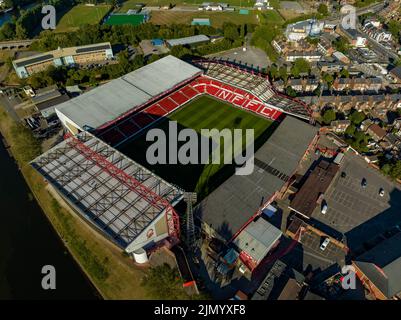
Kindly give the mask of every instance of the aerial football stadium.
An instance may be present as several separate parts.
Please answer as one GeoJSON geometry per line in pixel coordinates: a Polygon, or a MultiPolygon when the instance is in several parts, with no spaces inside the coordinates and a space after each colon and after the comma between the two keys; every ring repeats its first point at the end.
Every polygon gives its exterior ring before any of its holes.
{"type": "Polygon", "coordinates": [[[264,74],[229,63],[216,60],[199,59],[186,62],[172,56],[167,56],[57,106],[55,111],[67,132],[64,141],[32,161],[32,165],[60,195],[67,204],[87,223],[139,262],[139,254],[160,246],[172,246],[182,239],[188,219],[188,210],[179,209],[189,193],[197,195],[193,210],[193,218],[200,230],[207,235],[235,245],[239,252],[238,258],[252,271],[280,238],[281,231],[257,219],[264,210],[290,187],[300,162],[312,149],[317,139],[317,129],[310,124],[311,110],[305,104],[277,92],[264,74]],[[146,160],[146,150],[149,145],[145,133],[152,128],[158,128],[168,133],[168,121],[176,121],[180,129],[191,128],[200,134],[200,129],[255,129],[254,171],[248,176],[235,175],[235,165],[195,165],[167,164],[150,165],[146,160]]]}

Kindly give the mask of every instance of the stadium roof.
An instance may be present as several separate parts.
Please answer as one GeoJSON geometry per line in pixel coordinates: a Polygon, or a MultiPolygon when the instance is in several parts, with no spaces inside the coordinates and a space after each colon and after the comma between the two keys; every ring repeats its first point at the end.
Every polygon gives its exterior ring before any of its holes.
{"type": "Polygon", "coordinates": [[[182,38],[166,40],[169,46],[186,45],[197,44],[195,43],[205,42],[209,41],[209,37],[205,35],[197,35],[193,36],[187,37],[182,38]]]}
{"type": "Polygon", "coordinates": [[[163,58],[101,86],[56,107],[57,111],[65,116],[82,129],[87,128],[97,128],[113,121],[161,94],[181,83],[201,73],[201,70],[183,61],[172,56],[167,56],[163,58]]]}
{"type": "Polygon", "coordinates": [[[78,214],[124,249],[131,243],[158,217],[180,201],[183,195],[182,191],[168,183],[87,132],[83,132],[75,137],[70,137],[31,162],[32,166],[50,183],[78,214]]]}
{"type": "Polygon", "coordinates": [[[252,222],[237,236],[233,242],[238,248],[241,251],[245,251],[254,261],[259,262],[264,258],[274,245],[280,238],[282,234],[282,232],[263,218],[261,216],[260,218],[252,222]]]}
{"type": "Polygon", "coordinates": [[[384,241],[370,250],[358,257],[354,263],[385,296],[389,298],[401,292],[401,233],[399,233],[384,241]]]}
{"type": "Polygon", "coordinates": [[[249,175],[233,175],[201,202],[195,209],[196,216],[215,230],[226,240],[230,240],[253,215],[257,212],[261,205],[271,198],[276,192],[282,188],[297,168],[300,161],[317,132],[316,128],[302,121],[292,117],[286,117],[265,144],[256,151],[254,160],[255,166],[253,173],[249,175]]]}

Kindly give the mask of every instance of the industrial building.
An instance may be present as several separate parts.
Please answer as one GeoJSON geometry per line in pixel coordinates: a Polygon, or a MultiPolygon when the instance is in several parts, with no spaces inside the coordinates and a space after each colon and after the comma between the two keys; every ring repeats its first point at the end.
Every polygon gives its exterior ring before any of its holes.
{"type": "Polygon", "coordinates": [[[193,36],[187,37],[182,38],[166,40],[166,43],[169,48],[179,45],[184,46],[191,46],[191,47],[206,43],[210,41],[209,37],[205,35],[197,35],[193,36]]]}
{"type": "Polygon", "coordinates": [[[33,160],[31,164],[48,182],[59,194],[70,207],[83,219],[128,253],[135,255],[167,238],[174,243],[179,238],[179,227],[177,214],[173,207],[183,198],[183,191],[168,183],[87,132],[83,132],[78,135],[69,137],[52,149],[33,160]]]}
{"type": "Polygon", "coordinates": [[[314,19],[309,19],[307,20],[298,22],[291,24],[288,25],[286,29],[285,34],[288,40],[291,41],[299,41],[299,40],[307,38],[309,36],[316,36],[320,34],[323,30],[325,23],[321,21],[318,21],[314,19]]]}
{"type": "Polygon", "coordinates": [[[317,205],[322,203],[323,196],[329,187],[339,169],[339,166],[333,163],[329,163],[323,160],[311,173],[299,191],[291,202],[290,208],[299,214],[308,219],[310,218],[315,209],[317,205]]]}
{"type": "Polygon", "coordinates": [[[364,285],[376,299],[385,300],[395,298],[401,299],[401,249],[400,245],[401,241],[401,232],[384,241],[355,259],[352,264],[356,270],[356,273],[358,277],[364,285]]]}
{"type": "Polygon", "coordinates": [[[252,174],[245,176],[233,175],[202,201],[195,209],[195,216],[202,224],[203,229],[211,237],[217,237],[226,242],[235,237],[256,215],[260,214],[260,208],[266,207],[284,190],[288,187],[300,161],[309,148],[317,134],[316,128],[295,118],[286,117],[272,135],[255,153],[254,162],[255,168],[252,174]]]}
{"type": "Polygon", "coordinates": [[[104,61],[113,58],[113,53],[112,48],[109,42],[101,43],[76,47],[63,48],[24,58],[15,60],[13,62],[13,66],[19,78],[25,78],[35,73],[46,70],[50,66],[60,67],[61,66],[82,65],[104,61]]]}

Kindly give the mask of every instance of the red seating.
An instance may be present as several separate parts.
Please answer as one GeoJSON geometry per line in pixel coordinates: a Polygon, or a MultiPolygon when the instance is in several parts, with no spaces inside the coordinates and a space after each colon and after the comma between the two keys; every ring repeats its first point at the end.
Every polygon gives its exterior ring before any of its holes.
{"type": "Polygon", "coordinates": [[[168,97],[161,100],[160,100],[158,104],[164,109],[169,112],[173,111],[174,110],[179,106],[171,100],[168,97]]]}
{"type": "Polygon", "coordinates": [[[175,110],[193,98],[200,94],[207,94],[236,106],[256,113],[264,117],[276,120],[281,116],[281,112],[273,108],[266,107],[259,98],[246,91],[221,82],[217,80],[204,77],[200,77],[195,79],[189,84],[160,100],[155,102],[141,111],[131,116],[129,121],[126,120],[116,124],[114,128],[106,130],[98,135],[105,141],[112,145],[116,144],[126,138],[138,132],[143,128],[155,122],[158,118],[167,116],[171,112],[175,110]]]}
{"type": "Polygon", "coordinates": [[[187,86],[183,88],[182,87],[181,91],[184,95],[190,99],[194,97],[200,93],[194,89],[190,86],[187,86]]]}
{"type": "Polygon", "coordinates": [[[170,98],[179,105],[181,105],[187,102],[189,99],[184,95],[181,92],[177,91],[179,92],[174,92],[174,93],[170,95],[170,98]]]}
{"type": "Polygon", "coordinates": [[[145,113],[152,115],[154,115],[156,118],[159,117],[165,116],[168,112],[157,104],[153,105],[152,105],[144,110],[145,113]]]}

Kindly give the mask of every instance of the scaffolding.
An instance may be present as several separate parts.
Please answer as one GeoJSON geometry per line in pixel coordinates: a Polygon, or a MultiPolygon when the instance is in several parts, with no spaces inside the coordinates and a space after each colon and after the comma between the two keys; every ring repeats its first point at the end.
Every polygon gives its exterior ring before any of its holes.
{"type": "Polygon", "coordinates": [[[175,186],[168,183],[87,132],[83,132],[76,136],[71,136],[55,147],[31,162],[32,166],[51,183],[79,214],[103,232],[116,243],[125,249],[131,243],[153,223],[161,215],[165,215],[169,238],[178,241],[180,229],[178,216],[173,207],[183,198],[183,191],[175,186]]]}

